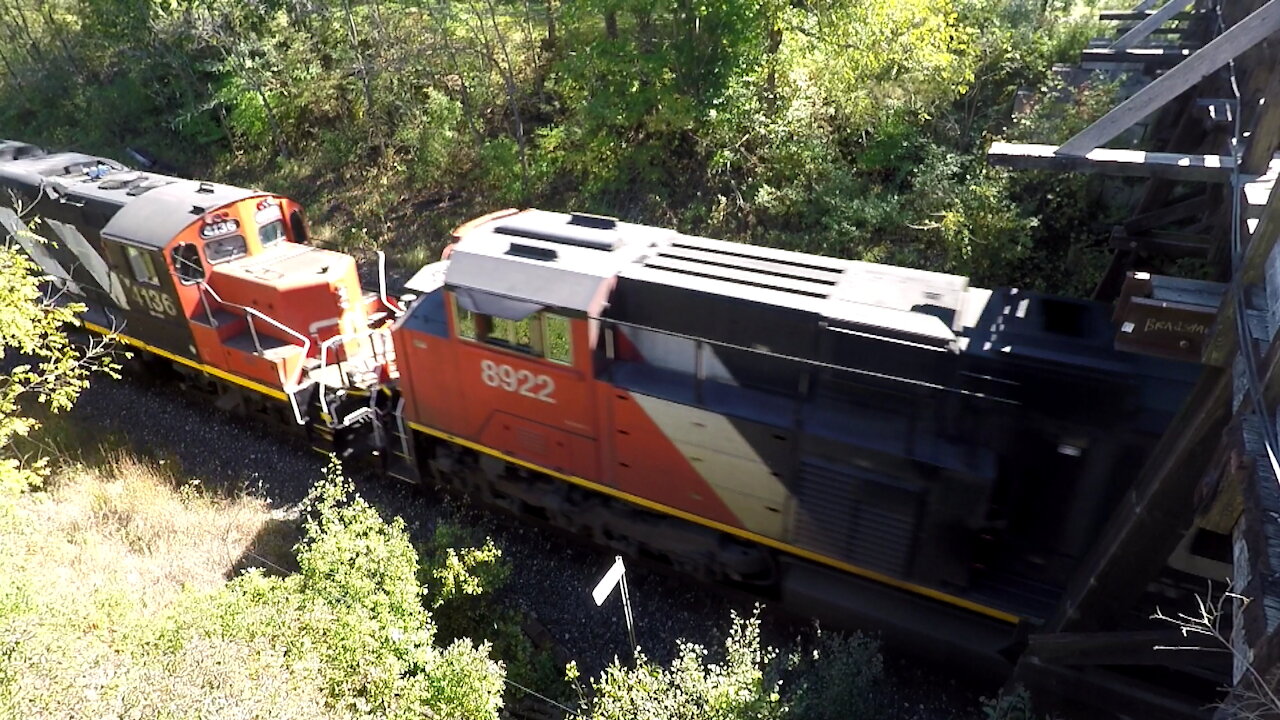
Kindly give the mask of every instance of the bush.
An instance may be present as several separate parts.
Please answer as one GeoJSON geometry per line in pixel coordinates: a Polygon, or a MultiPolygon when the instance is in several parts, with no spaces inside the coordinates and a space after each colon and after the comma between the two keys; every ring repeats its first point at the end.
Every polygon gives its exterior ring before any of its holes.
{"type": "Polygon", "coordinates": [[[224,583],[239,553],[225,550],[249,547],[255,536],[242,530],[271,522],[261,502],[209,500],[194,490],[177,490],[145,472],[119,480],[68,483],[66,496],[20,498],[0,520],[0,569],[7,582],[0,586],[0,717],[275,718],[498,718],[504,676],[502,666],[488,656],[488,647],[461,640],[437,647],[434,623],[422,603],[416,555],[400,521],[383,522],[334,467],[307,498],[303,538],[296,548],[300,572],[280,579],[253,570],[224,583]],[[236,533],[222,533],[224,525],[234,520],[236,533]]]}
{"type": "MultiPolygon", "coordinates": [[[[478,531],[450,521],[443,521],[435,530],[432,540],[423,551],[424,561],[419,575],[427,591],[428,602],[440,636],[447,639],[467,637],[485,641],[492,646],[494,655],[503,659],[508,676],[515,684],[536,689],[541,694],[557,700],[568,700],[570,689],[555,661],[553,648],[536,648],[524,630],[524,618],[518,611],[502,606],[496,596],[503,588],[510,573],[509,564],[491,538],[482,538],[478,531]]],[[[514,706],[529,700],[515,685],[508,688],[506,704],[514,706]]]]}
{"type": "Polygon", "coordinates": [[[883,713],[880,704],[885,676],[877,642],[860,634],[848,635],[821,631],[812,647],[793,660],[792,678],[787,695],[789,716],[806,720],[853,720],[878,718],[883,713]]]}
{"type": "Polygon", "coordinates": [[[316,485],[305,502],[304,538],[296,549],[300,574],[275,579],[254,571],[240,577],[214,595],[192,598],[170,614],[157,641],[176,651],[203,638],[265,642],[283,652],[290,669],[324,686],[329,707],[361,717],[418,718],[429,712],[443,717],[496,718],[501,702],[503,667],[488,657],[488,647],[459,639],[443,649],[434,646],[435,626],[423,603],[416,556],[400,518],[385,523],[373,508],[356,495],[335,462],[324,481],[316,485]]]}
{"type": "MultiPolygon", "coordinates": [[[[591,683],[590,696],[580,688],[584,715],[594,720],[666,719],[693,720],[807,720],[875,718],[881,716],[880,693],[884,679],[878,643],[859,634],[848,636],[820,631],[813,641],[784,656],[775,649],[761,644],[759,612],[748,619],[733,615],[722,662],[710,662],[705,647],[681,642],[675,659],[664,668],[639,653],[632,668],[616,661],[591,683]]],[[[576,666],[569,666],[569,680],[577,682],[576,666]]]]}
{"type": "Polygon", "coordinates": [[[770,720],[786,716],[778,680],[769,673],[778,653],[771,648],[761,648],[758,617],[740,618],[735,613],[731,630],[725,642],[725,663],[708,663],[706,648],[695,644],[681,643],[675,660],[667,667],[660,666],[638,652],[634,667],[626,668],[617,659],[592,683],[590,700],[584,700],[584,715],[595,720],[770,720]]]}

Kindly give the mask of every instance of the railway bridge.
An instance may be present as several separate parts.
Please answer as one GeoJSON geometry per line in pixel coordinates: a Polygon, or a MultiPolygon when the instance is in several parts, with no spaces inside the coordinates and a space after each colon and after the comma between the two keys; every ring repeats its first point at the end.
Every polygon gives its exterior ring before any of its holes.
{"type": "Polygon", "coordinates": [[[1275,192],[1280,154],[1280,0],[1145,0],[1128,11],[1102,13],[1116,31],[1083,51],[1078,67],[1060,69],[1064,75],[1129,79],[1127,96],[1096,122],[1058,145],[995,143],[988,152],[991,164],[1032,171],[1094,173],[1116,177],[1105,184],[1135,192],[1132,212],[1110,232],[1111,263],[1093,293],[1097,299],[1115,302],[1116,344],[1129,349],[1202,363],[1202,377],[1134,484],[1134,489],[1117,508],[1046,626],[1030,636],[1013,680],[1058,697],[1135,717],[1266,717],[1280,714],[1276,699],[1280,673],[1280,344],[1275,341],[1280,320],[1280,193],[1275,192]],[[1199,591],[1205,607],[1161,607],[1161,586],[1195,577],[1222,577],[1199,591]],[[1229,687],[1220,707],[1207,710],[1167,690],[1201,683],[1229,687]],[[1195,279],[1154,272],[1169,267],[1204,269],[1195,279]],[[1159,611],[1173,620],[1150,617],[1159,611]]]}

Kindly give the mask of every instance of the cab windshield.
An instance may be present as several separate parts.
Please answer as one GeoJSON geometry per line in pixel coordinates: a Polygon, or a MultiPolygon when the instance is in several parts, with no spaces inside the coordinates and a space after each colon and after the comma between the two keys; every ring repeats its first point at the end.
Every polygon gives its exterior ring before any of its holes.
{"type": "Polygon", "coordinates": [[[259,232],[259,237],[261,245],[265,247],[285,238],[286,234],[285,223],[281,220],[276,220],[260,227],[259,232]]]}

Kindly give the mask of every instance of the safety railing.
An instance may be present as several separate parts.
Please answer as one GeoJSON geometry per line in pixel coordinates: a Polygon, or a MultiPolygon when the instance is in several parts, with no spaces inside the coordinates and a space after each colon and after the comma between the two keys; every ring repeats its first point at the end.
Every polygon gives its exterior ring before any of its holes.
{"type": "MultiPolygon", "coordinates": [[[[386,347],[387,331],[383,328],[372,328],[355,335],[338,334],[320,343],[320,363],[314,375],[319,386],[321,409],[326,415],[330,414],[327,395],[323,390],[330,385],[324,382],[324,376],[330,361],[330,352],[336,345],[354,341],[361,342],[368,337],[371,351],[370,357],[374,366],[386,364],[391,357],[386,347]]],[[[339,352],[334,348],[333,355],[339,379],[345,387],[350,381],[343,359],[339,358],[339,352]]]]}
{"type": "Polygon", "coordinates": [[[399,317],[403,315],[405,311],[399,304],[399,302],[392,302],[387,293],[387,289],[385,263],[385,253],[379,249],[376,253],[378,258],[378,263],[379,297],[384,306],[391,310],[395,317],[399,317]]]}
{"type": "MultiPolygon", "coordinates": [[[[605,378],[615,380],[614,365],[619,362],[631,362],[671,372],[685,378],[689,384],[686,389],[697,403],[704,402],[706,383],[739,385],[760,391],[799,398],[809,394],[819,376],[827,378],[826,383],[870,384],[910,392],[937,392],[969,396],[1006,404],[1019,404],[1009,395],[1016,395],[1017,382],[957,369],[952,384],[890,372],[836,364],[756,347],[749,347],[608,318],[596,318],[601,320],[605,343],[605,378]],[[639,351],[636,360],[619,359],[616,334],[620,334],[639,351]]],[[[919,344],[919,353],[945,354],[950,351],[919,344]]],[[[875,339],[900,345],[917,344],[890,338],[875,339]]]]}
{"type": "MultiPolygon", "coordinates": [[[[299,340],[302,348],[301,354],[304,359],[309,356],[311,340],[288,326],[253,308],[229,302],[220,297],[206,282],[201,282],[199,286],[201,290],[200,297],[208,319],[209,325],[216,328],[217,324],[204,293],[208,292],[219,305],[237,309],[244,312],[255,350],[259,355],[264,353],[255,323],[255,317],[299,340]]],[[[296,376],[290,381],[283,376],[283,372],[279,367],[281,385],[289,399],[298,424],[305,424],[295,394],[301,384],[304,367],[304,363],[299,362],[295,371],[296,376]]]]}

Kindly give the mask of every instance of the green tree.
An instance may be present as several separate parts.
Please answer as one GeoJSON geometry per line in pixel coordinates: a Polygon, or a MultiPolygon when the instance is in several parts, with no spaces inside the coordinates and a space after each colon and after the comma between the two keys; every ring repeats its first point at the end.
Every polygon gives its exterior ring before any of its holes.
{"type": "Polygon", "coordinates": [[[48,278],[21,248],[14,233],[22,233],[24,242],[43,242],[15,217],[11,216],[12,229],[0,226],[4,239],[0,244],[0,491],[20,490],[38,482],[47,470],[48,458],[24,450],[21,441],[37,430],[41,423],[33,409],[23,403],[31,399],[53,413],[69,409],[81,391],[87,387],[91,373],[98,368],[110,370],[111,365],[105,361],[106,344],[99,342],[83,347],[74,346],[65,331],[84,309],[82,304],[63,302],[55,295],[48,278]]]}
{"type": "Polygon", "coordinates": [[[266,644],[281,651],[291,673],[326,688],[330,707],[355,717],[408,720],[429,717],[495,720],[502,704],[503,666],[490,658],[488,644],[476,645],[464,638],[440,648],[436,641],[436,624],[423,604],[423,591],[418,582],[418,559],[400,518],[387,522],[357,494],[335,461],[305,501],[304,537],[296,549],[300,573],[283,578],[269,577],[255,570],[240,576],[212,595],[194,595],[171,610],[156,641],[169,654],[208,640],[266,644]]]}

